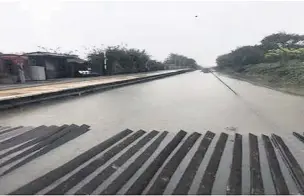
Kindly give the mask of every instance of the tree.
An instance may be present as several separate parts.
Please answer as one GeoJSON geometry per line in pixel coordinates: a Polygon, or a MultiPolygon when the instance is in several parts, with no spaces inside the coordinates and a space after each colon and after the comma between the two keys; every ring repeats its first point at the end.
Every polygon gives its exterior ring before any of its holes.
{"type": "MultiPolygon", "coordinates": [[[[145,50],[141,50],[133,48],[129,49],[123,46],[110,46],[105,49],[98,49],[94,48],[88,55],[88,59],[92,66],[94,70],[95,70],[101,74],[106,74],[106,75],[110,74],[123,73],[132,73],[148,71],[149,69],[148,65],[151,60],[150,56],[145,50]],[[105,54],[107,58],[107,70],[104,69],[104,58],[105,54]]],[[[163,69],[163,64],[161,67],[161,63],[157,62],[157,66],[152,67],[154,70],[163,69]]]]}
{"type": "Polygon", "coordinates": [[[217,58],[216,61],[219,68],[227,67],[232,69],[236,71],[242,71],[245,65],[251,65],[260,63],[265,62],[275,62],[280,61],[281,65],[285,65],[288,60],[293,59],[303,59],[304,57],[303,53],[304,43],[304,36],[296,34],[289,34],[282,32],[269,35],[262,39],[260,45],[250,46],[243,46],[236,49],[227,54],[222,55],[217,58]]]}
{"type": "Polygon", "coordinates": [[[264,56],[263,52],[260,48],[259,46],[242,46],[244,47],[240,47],[230,53],[232,54],[234,59],[234,63],[241,65],[256,64],[262,62],[264,56]]]}
{"type": "Polygon", "coordinates": [[[172,53],[165,59],[164,63],[167,64],[174,64],[176,66],[180,67],[197,68],[198,66],[195,60],[191,58],[189,58],[185,56],[173,53],[172,53]]]}
{"type": "Polygon", "coordinates": [[[133,68],[135,68],[136,72],[141,72],[146,71],[146,62],[150,60],[150,56],[147,54],[145,50],[139,51],[141,50],[135,49],[130,49],[126,51],[130,58],[130,63],[131,63],[133,68]]]}
{"type": "Polygon", "coordinates": [[[261,50],[259,46],[242,46],[244,47],[240,47],[233,51],[227,54],[219,56],[216,60],[217,64],[220,68],[225,67],[229,67],[237,71],[242,71],[242,67],[245,65],[252,64],[256,64],[262,62],[264,58],[264,55],[263,50],[261,50]]]}
{"type": "Polygon", "coordinates": [[[273,34],[267,36],[261,40],[261,45],[262,47],[265,51],[275,49],[279,49],[280,47],[285,48],[299,48],[304,47],[304,35],[292,34],[288,34],[284,32],[281,32],[273,34]]]}
{"type": "Polygon", "coordinates": [[[216,62],[218,67],[221,68],[227,67],[232,68],[234,64],[233,59],[234,58],[232,58],[230,53],[222,55],[221,55],[217,57],[216,62]]]}
{"type": "Polygon", "coordinates": [[[151,60],[147,62],[147,67],[149,71],[164,70],[165,68],[164,64],[162,62],[154,60],[151,60]]]}
{"type": "Polygon", "coordinates": [[[288,60],[293,59],[299,59],[304,60],[304,48],[295,49],[293,48],[290,49],[286,48],[278,48],[280,49],[268,50],[265,54],[265,60],[269,62],[275,62],[280,61],[282,65],[286,63],[288,60]]]}

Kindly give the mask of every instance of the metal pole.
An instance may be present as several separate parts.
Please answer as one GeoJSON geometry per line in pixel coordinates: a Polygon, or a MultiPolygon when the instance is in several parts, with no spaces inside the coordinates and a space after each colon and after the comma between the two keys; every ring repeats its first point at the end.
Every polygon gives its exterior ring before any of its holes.
{"type": "Polygon", "coordinates": [[[104,55],[104,68],[106,74],[107,72],[107,60],[106,51],[105,49],[103,53],[104,55]]]}

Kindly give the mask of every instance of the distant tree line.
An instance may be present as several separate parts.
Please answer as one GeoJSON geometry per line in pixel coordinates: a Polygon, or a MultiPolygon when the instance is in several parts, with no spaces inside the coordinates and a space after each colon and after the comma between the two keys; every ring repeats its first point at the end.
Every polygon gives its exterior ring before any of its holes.
{"type": "Polygon", "coordinates": [[[269,62],[279,62],[283,65],[286,65],[287,61],[293,59],[297,59],[304,60],[304,35],[292,34],[288,34],[284,32],[280,32],[278,33],[272,34],[262,39],[259,45],[249,46],[251,45],[240,47],[226,54],[217,57],[216,61],[218,69],[229,68],[233,70],[241,73],[246,65],[262,63],[269,62]]]}
{"type": "MultiPolygon", "coordinates": [[[[199,68],[199,67],[195,60],[186,56],[174,53],[169,54],[167,58],[163,62],[152,59],[150,55],[145,50],[141,50],[133,48],[128,48],[124,46],[118,45],[116,46],[109,46],[105,48],[91,48],[87,56],[88,66],[95,72],[101,75],[108,75],[124,73],[135,73],[151,71],[163,70],[167,69],[190,68],[195,69],[199,68]]],[[[40,51],[70,56],[77,57],[79,56],[73,54],[77,52],[77,50],[65,52],[62,52],[60,47],[53,49],[42,46],[38,46],[40,51]]]]}
{"type": "Polygon", "coordinates": [[[185,67],[194,68],[194,69],[198,68],[198,66],[195,60],[191,58],[187,57],[186,56],[173,53],[172,53],[165,59],[164,63],[167,64],[171,64],[175,65],[179,67],[185,67]]]}
{"type": "Polygon", "coordinates": [[[162,70],[172,68],[168,66],[169,64],[176,68],[194,68],[198,66],[195,60],[182,55],[176,54],[170,54],[163,63],[159,61],[151,59],[151,57],[145,50],[141,50],[132,48],[127,48],[123,46],[110,46],[104,49],[96,48],[92,49],[87,57],[90,64],[93,70],[104,75],[109,75],[123,73],[134,73],[150,71],[162,70]],[[106,56],[106,61],[104,60],[106,56]]]}

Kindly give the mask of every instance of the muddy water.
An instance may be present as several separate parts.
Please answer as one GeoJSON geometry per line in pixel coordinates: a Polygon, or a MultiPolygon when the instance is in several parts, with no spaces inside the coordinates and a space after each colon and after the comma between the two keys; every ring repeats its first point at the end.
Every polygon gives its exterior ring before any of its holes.
{"type": "Polygon", "coordinates": [[[243,132],[271,132],[302,131],[304,112],[304,98],[289,95],[228,78],[221,77],[223,81],[230,85],[240,96],[234,95],[230,90],[218,81],[214,76],[200,72],[194,72],[155,81],[116,89],[110,91],[73,98],[68,98],[58,101],[52,101],[10,110],[0,113],[0,124],[9,125],[21,125],[62,124],[66,123],[89,124],[98,136],[119,131],[126,128],[153,130],[151,129],[174,131],[182,129],[189,131],[199,131],[210,130],[216,132],[222,131],[243,132]]]}
{"type": "Polygon", "coordinates": [[[234,94],[211,74],[205,74],[197,71],[154,81],[79,97],[70,98],[27,106],[21,108],[8,110],[0,113],[0,122],[1,126],[10,125],[15,126],[24,125],[38,126],[43,124],[50,125],[72,124],[89,124],[92,130],[86,134],[64,145],[42,157],[8,175],[0,187],[3,193],[7,193],[17,187],[43,174],[67,161],[114,134],[126,128],[134,130],[142,129],[147,130],[166,130],[172,132],[176,132],[182,129],[189,132],[195,131],[200,132],[206,131],[234,133],[234,132],[245,133],[251,132],[256,134],[265,133],[277,133],[282,134],[294,131],[303,132],[304,120],[304,98],[289,95],[252,85],[248,83],[223,77],[220,78],[239,94],[234,94]]]}

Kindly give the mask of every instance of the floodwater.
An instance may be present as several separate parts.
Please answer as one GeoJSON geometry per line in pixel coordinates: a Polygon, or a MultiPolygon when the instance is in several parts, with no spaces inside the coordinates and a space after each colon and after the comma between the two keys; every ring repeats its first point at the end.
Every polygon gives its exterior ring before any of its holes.
{"type": "Polygon", "coordinates": [[[91,126],[91,131],[65,144],[26,165],[6,176],[0,185],[3,195],[59,166],[109,137],[127,128],[134,130],[142,129],[147,131],[154,130],[176,132],[182,129],[189,132],[195,131],[203,133],[207,130],[217,133],[221,132],[232,133],[237,132],[245,134],[250,132],[258,135],[262,133],[275,133],[282,134],[294,131],[303,132],[304,118],[304,98],[290,95],[257,86],[241,81],[220,76],[222,80],[232,88],[238,94],[236,95],[211,74],[196,71],[153,81],[87,95],[25,106],[0,112],[0,126],[7,126],[28,126],[72,124],[87,124],[91,126]]]}
{"type": "Polygon", "coordinates": [[[245,133],[280,132],[303,131],[304,99],[300,97],[290,95],[260,87],[241,81],[220,76],[222,80],[238,93],[237,96],[211,74],[197,71],[154,81],[83,96],[46,102],[9,110],[0,113],[0,125],[31,125],[36,126],[44,124],[49,125],[53,124],[60,125],[65,123],[86,124],[90,125],[95,132],[96,137],[106,134],[120,131],[126,128],[135,129],[177,131],[181,130],[203,132],[207,130],[215,132],[228,131],[245,133]]]}

